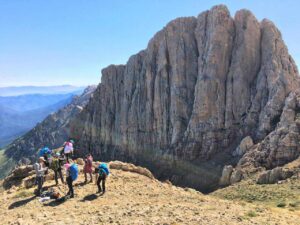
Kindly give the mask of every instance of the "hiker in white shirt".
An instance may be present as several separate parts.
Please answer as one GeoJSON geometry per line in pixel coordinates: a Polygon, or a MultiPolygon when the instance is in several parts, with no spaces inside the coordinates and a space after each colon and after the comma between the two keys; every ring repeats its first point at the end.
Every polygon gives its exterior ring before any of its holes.
{"type": "Polygon", "coordinates": [[[69,158],[71,158],[71,155],[72,157],[74,151],[73,144],[74,142],[71,140],[67,142],[65,142],[64,147],[64,154],[66,157],[67,162],[69,162],[69,158]]]}

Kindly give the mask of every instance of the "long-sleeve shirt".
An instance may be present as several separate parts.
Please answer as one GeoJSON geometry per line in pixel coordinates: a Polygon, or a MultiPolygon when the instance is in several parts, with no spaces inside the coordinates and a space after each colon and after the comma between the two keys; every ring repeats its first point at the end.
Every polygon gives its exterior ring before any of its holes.
{"type": "Polygon", "coordinates": [[[43,165],[39,163],[35,163],[34,166],[34,167],[36,174],[37,177],[41,177],[44,176],[46,169],[47,168],[43,167],[43,165]]]}

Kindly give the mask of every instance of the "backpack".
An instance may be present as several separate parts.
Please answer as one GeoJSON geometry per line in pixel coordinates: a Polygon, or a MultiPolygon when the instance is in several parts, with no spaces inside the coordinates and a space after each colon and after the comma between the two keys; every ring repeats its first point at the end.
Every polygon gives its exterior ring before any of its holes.
{"type": "Polygon", "coordinates": [[[71,165],[69,169],[70,171],[70,175],[73,181],[74,181],[78,178],[78,174],[79,172],[77,164],[76,165],[75,163],[71,165]]]}
{"type": "Polygon", "coordinates": [[[110,172],[109,171],[107,164],[103,163],[101,163],[98,168],[99,169],[99,173],[100,175],[103,171],[106,175],[109,175],[110,172]]]}
{"type": "Polygon", "coordinates": [[[39,152],[38,155],[40,157],[41,157],[47,154],[47,155],[51,154],[52,151],[47,147],[42,148],[39,152]]]}
{"type": "Polygon", "coordinates": [[[51,166],[51,170],[52,168],[55,172],[56,171],[60,168],[60,164],[59,159],[54,158],[53,160],[52,158],[51,166]]]}

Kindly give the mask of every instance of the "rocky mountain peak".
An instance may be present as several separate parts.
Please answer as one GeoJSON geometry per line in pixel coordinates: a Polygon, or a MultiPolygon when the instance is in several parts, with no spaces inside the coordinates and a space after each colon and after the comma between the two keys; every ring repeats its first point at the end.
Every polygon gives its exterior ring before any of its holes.
{"type": "Polygon", "coordinates": [[[218,5],[196,17],[177,18],[169,23],[151,39],[146,49],[130,57],[126,65],[112,65],[102,70],[102,79],[92,99],[78,117],[72,128],[71,134],[78,142],[81,153],[91,152],[95,155],[108,160],[113,159],[125,160],[150,167],[159,178],[170,178],[173,182],[191,186],[203,190],[213,187],[218,179],[225,164],[237,162],[238,158],[231,156],[243,138],[249,135],[255,143],[262,140],[275,129],[283,109],[285,100],[289,94],[300,87],[298,71],[283,41],[280,33],[274,24],[268,20],[258,21],[249,10],[241,10],[232,18],[226,6],[218,5]]]}

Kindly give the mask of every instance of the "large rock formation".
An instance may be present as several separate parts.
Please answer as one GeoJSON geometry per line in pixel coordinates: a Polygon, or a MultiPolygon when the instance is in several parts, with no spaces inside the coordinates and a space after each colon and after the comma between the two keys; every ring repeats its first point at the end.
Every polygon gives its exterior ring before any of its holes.
{"type": "MultiPolygon", "coordinates": [[[[202,13],[197,17],[180,18],[171,22],[151,39],[146,49],[131,57],[126,65],[112,65],[102,70],[102,79],[91,101],[79,115],[72,127],[72,136],[76,139],[83,154],[89,151],[103,160],[116,159],[131,161],[148,167],[160,178],[168,178],[178,184],[191,186],[203,190],[213,188],[218,181],[223,165],[232,161],[231,155],[244,137],[250,136],[256,144],[275,129],[283,110],[285,100],[289,93],[299,88],[298,71],[282,39],[279,31],[272,22],[266,19],[260,22],[248,10],[239,10],[233,19],[225,6],[220,5],[202,13]]],[[[299,153],[295,153],[291,158],[299,153]]]]}
{"type": "Polygon", "coordinates": [[[70,120],[78,114],[88,102],[93,92],[97,88],[94,86],[88,86],[80,96],[75,96],[72,101],[72,102],[55,113],[49,115],[45,120],[40,123],[30,131],[23,136],[19,138],[7,147],[5,153],[6,157],[11,158],[18,162],[19,160],[21,164],[29,164],[31,159],[35,159],[38,149],[44,146],[47,146],[51,148],[56,148],[62,145],[66,141],[69,136],[69,126],[70,120]]]}

